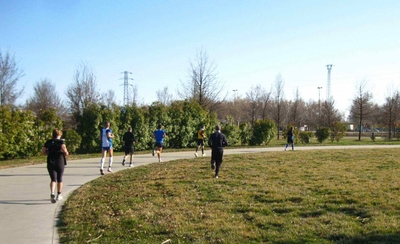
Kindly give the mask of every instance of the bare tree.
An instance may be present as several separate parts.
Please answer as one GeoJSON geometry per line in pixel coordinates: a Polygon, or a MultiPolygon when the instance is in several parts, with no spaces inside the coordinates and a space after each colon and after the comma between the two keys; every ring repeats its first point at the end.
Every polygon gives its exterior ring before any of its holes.
{"type": "Polygon", "coordinates": [[[391,91],[389,95],[386,98],[386,100],[382,107],[382,116],[380,116],[381,120],[382,123],[388,126],[388,138],[391,139],[392,137],[392,132],[395,132],[396,122],[399,122],[398,121],[400,117],[400,94],[398,90],[394,90],[396,91],[391,91]]]}
{"type": "Polygon", "coordinates": [[[26,109],[30,110],[36,113],[36,114],[40,114],[40,110],[48,110],[55,107],[56,112],[60,117],[64,117],[67,112],[67,110],[59,96],[56,90],[56,85],[49,80],[45,78],[36,83],[33,88],[34,93],[26,102],[26,109]]]}
{"type": "Polygon", "coordinates": [[[173,99],[173,95],[169,93],[168,87],[166,85],[162,90],[158,90],[156,91],[157,99],[160,103],[167,106],[170,105],[173,99]]]}
{"type": "Polygon", "coordinates": [[[96,77],[91,69],[85,64],[81,64],[77,70],[75,71],[73,84],[69,86],[67,90],[66,95],[69,100],[68,102],[70,111],[75,114],[81,115],[84,109],[88,107],[89,105],[101,102],[100,101],[100,95],[97,89],[96,77]]]}
{"type": "Polygon", "coordinates": [[[335,107],[335,100],[331,98],[331,99],[324,101],[321,106],[321,117],[320,115],[321,122],[320,120],[321,125],[331,128],[334,122],[343,120],[342,119],[341,115],[339,112],[335,107]]]}
{"type": "Polygon", "coordinates": [[[225,98],[221,98],[221,94],[223,90],[223,85],[219,79],[218,79],[216,70],[217,66],[212,62],[209,59],[207,52],[200,48],[197,52],[196,57],[194,61],[189,61],[190,68],[188,69],[189,79],[187,82],[181,82],[181,88],[178,92],[178,95],[185,99],[191,99],[196,101],[200,104],[203,109],[208,109],[212,111],[216,111],[218,106],[225,98]]]}
{"type": "Polygon", "coordinates": [[[274,100],[276,111],[276,121],[278,129],[277,138],[279,141],[280,137],[280,133],[279,133],[282,120],[282,105],[284,94],[283,87],[284,89],[284,81],[281,75],[282,74],[278,74],[275,79],[275,89],[274,100]]]}
{"type": "Polygon", "coordinates": [[[112,108],[110,107],[114,104],[116,104],[115,92],[112,90],[108,90],[108,92],[103,94],[101,98],[102,101],[106,106],[112,108]]]}
{"type": "Polygon", "coordinates": [[[361,134],[363,126],[364,121],[369,118],[373,112],[372,95],[371,93],[367,91],[367,83],[365,80],[360,82],[356,85],[356,90],[357,92],[352,102],[351,108],[350,111],[350,117],[354,120],[358,122],[358,127],[359,133],[358,140],[361,140],[361,134]]]}
{"type": "Polygon", "coordinates": [[[289,116],[289,121],[292,122],[298,127],[302,126],[304,115],[305,106],[305,102],[301,99],[298,88],[298,86],[295,92],[294,100],[290,107],[289,116]]]}
{"type": "Polygon", "coordinates": [[[24,75],[22,70],[19,70],[15,61],[14,56],[11,56],[9,52],[6,53],[4,57],[0,50],[0,105],[14,105],[18,97],[23,93],[23,89],[17,90],[16,86],[19,79],[24,75]]]}
{"type": "Polygon", "coordinates": [[[251,118],[251,125],[254,125],[255,119],[256,121],[259,117],[259,112],[262,111],[262,101],[261,103],[264,94],[263,89],[260,84],[254,87],[252,85],[250,89],[246,94],[246,98],[249,102],[249,106],[247,110],[250,118],[251,118]]]}
{"type": "Polygon", "coordinates": [[[263,94],[261,98],[262,102],[261,107],[262,105],[262,112],[261,117],[263,120],[267,118],[268,116],[268,110],[270,109],[272,97],[272,86],[270,90],[270,91],[263,90],[263,94]]]}

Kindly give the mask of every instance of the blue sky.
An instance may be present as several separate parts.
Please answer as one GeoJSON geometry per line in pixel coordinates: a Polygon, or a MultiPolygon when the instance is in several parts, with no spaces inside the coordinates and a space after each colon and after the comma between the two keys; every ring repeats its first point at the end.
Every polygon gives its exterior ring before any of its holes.
{"type": "Polygon", "coordinates": [[[17,102],[22,103],[32,95],[33,85],[42,79],[47,78],[56,84],[59,95],[64,99],[66,90],[73,80],[73,74],[80,64],[85,63],[95,72],[100,94],[114,89],[119,104],[123,103],[123,71],[130,71],[131,84],[137,85],[139,98],[145,104],[156,100],[156,91],[167,86],[174,95],[181,82],[188,79],[189,60],[195,58],[197,50],[204,49],[217,67],[219,78],[225,85],[228,98],[232,98],[234,89],[238,90],[237,95],[244,97],[251,86],[261,85],[268,90],[274,85],[276,75],[281,74],[284,81],[285,98],[292,99],[296,88],[305,101],[318,100],[318,87],[322,86],[321,99],[325,99],[327,84],[327,64],[333,64],[331,79],[331,93],[339,110],[343,112],[347,111],[354,96],[356,84],[363,80],[367,81],[377,103],[382,104],[390,86],[394,86],[397,90],[400,79],[400,1],[265,1],[226,1],[222,0],[186,1],[122,1],[26,0],[12,1],[0,0],[0,50],[4,53],[8,51],[14,54],[19,67],[24,70],[25,75],[19,82],[19,87],[25,87],[24,96],[17,102]]]}

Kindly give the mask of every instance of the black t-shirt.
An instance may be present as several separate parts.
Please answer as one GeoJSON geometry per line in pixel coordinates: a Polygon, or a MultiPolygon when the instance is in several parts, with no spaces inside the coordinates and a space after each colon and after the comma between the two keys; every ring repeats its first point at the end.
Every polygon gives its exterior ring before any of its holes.
{"type": "Polygon", "coordinates": [[[47,148],[47,163],[65,163],[65,158],[63,152],[61,152],[62,145],[64,144],[64,141],[60,139],[50,139],[52,140],[48,140],[45,144],[44,147],[47,148]]]}
{"type": "Polygon", "coordinates": [[[123,137],[123,141],[125,142],[125,147],[133,147],[133,145],[136,140],[134,134],[131,132],[126,132],[123,137]]]}
{"type": "Polygon", "coordinates": [[[219,132],[214,132],[210,137],[208,141],[208,145],[214,149],[221,148],[228,145],[227,139],[226,139],[225,135],[219,132]]]}

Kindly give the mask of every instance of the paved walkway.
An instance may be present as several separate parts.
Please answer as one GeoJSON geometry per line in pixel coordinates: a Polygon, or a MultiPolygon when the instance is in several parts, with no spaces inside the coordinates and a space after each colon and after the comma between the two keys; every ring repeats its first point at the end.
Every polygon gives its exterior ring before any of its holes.
{"type": "MultiPolygon", "coordinates": [[[[96,178],[100,177],[99,170],[99,158],[70,161],[65,171],[63,192],[64,200],[54,204],[50,203],[49,184],[50,180],[46,168],[46,164],[41,164],[0,170],[0,242],[2,243],[25,244],[25,243],[36,244],[58,243],[58,236],[56,226],[57,216],[63,202],[68,195],[73,191],[84,184],[96,178]]],[[[354,148],[400,148],[400,145],[396,146],[348,146],[344,147],[340,146],[302,147],[297,147],[296,150],[331,149],[354,148]]],[[[225,154],[239,154],[272,151],[283,151],[282,147],[277,148],[233,149],[225,150],[225,154]]],[[[186,158],[194,158],[193,151],[187,152],[163,153],[163,162],[167,161],[186,158]]],[[[157,158],[147,155],[135,155],[134,167],[155,162],[157,162],[157,158]]],[[[121,166],[122,156],[114,157],[113,169],[115,172],[120,170],[127,169],[135,169],[121,166]]],[[[210,151],[208,149],[205,154],[210,155],[210,151]]]]}

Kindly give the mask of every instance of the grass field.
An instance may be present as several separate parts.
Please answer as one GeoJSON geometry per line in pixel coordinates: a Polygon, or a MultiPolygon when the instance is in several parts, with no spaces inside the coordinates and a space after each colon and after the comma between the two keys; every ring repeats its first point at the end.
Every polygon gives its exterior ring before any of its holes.
{"type": "Polygon", "coordinates": [[[225,156],[219,179],[214,179],[209,163],[209,158],[200,158],[152,164],[122,171],[99,178],[81,187],[68,198],[64,205],[60,216],[59,227],[60,243],[267,243],[400,243],[400,168],[399,149],[348,149],[346,150],[326,150],[274,152],[225,156]]]}

